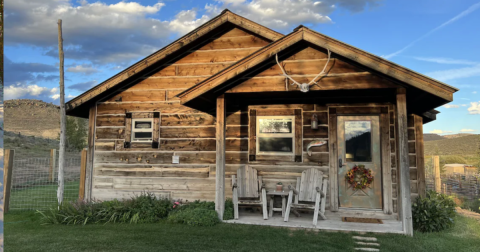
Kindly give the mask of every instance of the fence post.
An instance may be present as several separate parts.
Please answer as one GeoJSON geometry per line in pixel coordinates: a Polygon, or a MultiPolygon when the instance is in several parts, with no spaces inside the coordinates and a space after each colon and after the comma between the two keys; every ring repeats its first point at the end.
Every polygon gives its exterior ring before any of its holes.
{"type": "Polygon", "coordinates": [[[50,154],[50,159],[49,176],[49,182],[54,182],[55,178],[54,176],[55,172],[56,162],[56,149],[51,149],[50,154]]]}
{"type": "Polygon", "coordinates": [[[14,156],[15,150],[5,149],[4,156],[4,193],[3,197],[4,201],[4,213],[7,213],[9,209],[10,198],[11,186],[12,182],[13,166],[14,156]]]}
{"type": "Polygon", "coordinates": [[[435,190],[437,193],[441,193],[441,186],[440,169],[440,165],[439,156],[434,156],[434,165],[435,183],[435,190]]]}
{"type": "Polygon", "coordinates": [[[85,185],[86,175],[87,157],[87,149],[83,149],[81,152],[81,164],[80,175],[79,194],[79,198],[80,200],[84,200],[85,196],[85,185]]]}

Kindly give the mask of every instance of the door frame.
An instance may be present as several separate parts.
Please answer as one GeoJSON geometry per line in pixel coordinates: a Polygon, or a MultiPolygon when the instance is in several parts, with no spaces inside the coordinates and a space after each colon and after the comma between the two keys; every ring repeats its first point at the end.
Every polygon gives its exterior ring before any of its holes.
{"type": "MultiPolygon", "coordinates": [[[[329,161],[330,199],[330,211],[339,211],[338,184],[338,153],[337,130],[337,116],[359,116],[370,115],[379,116],[380,146],[381,153],[382,179],[382,189],[383,213],[389,215],[393,214],[391,162],[390,128],[388,108],[388,104],[380,104],[376,105],[368,105],[363,106],[359,105],[332,105],[328,106],[329,116],[329,130],[328,134],[330,147],[329,150],[329,161]]],[[[342,208],[342,211],[350,211],[342,208]]]]}

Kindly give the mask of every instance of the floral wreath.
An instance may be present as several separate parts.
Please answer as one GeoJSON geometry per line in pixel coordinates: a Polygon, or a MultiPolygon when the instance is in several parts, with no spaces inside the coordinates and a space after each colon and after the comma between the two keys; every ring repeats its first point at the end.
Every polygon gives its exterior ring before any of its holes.
{"type": "Polygon", "coordinates": [[[364,166],[365,165],[356,165],[346,173],[345,178],[350,187],[355,191],[355,190],[364,189],[368,187],[372,184],[373,180],[372,171],[364,166]],[[358,180],[356,175],[360,175],[360,177],[358,180]]]}

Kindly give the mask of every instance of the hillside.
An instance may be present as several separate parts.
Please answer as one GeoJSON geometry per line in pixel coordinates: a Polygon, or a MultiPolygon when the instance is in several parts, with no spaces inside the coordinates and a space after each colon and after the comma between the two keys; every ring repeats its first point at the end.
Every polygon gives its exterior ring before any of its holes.
{"type": "Polygon", "coordinates": [[[60,129],[59,110],[59,106],[39,100],[27,99],[18,99],[16,100],[8,100],[4,102],[4,123],[5,131],[26,136],[32,136],[52,139],[56,139],[59,135],[60,129]]]}
{"type": "Polygon", "coordinates": [[[432,155],[476,155],[478,152],[480,144],[480,135],[468,134],[469,135],[453,138],[448,138],[439,140],[429,141],[425,141],[425,156],[432,155]]]}
{"type": "Polygon", "coordinates": [[[445,137],[437,134],[427,133],[425,134],[424,135],[424,141],[432,141],[446,139],[445,137]]]}

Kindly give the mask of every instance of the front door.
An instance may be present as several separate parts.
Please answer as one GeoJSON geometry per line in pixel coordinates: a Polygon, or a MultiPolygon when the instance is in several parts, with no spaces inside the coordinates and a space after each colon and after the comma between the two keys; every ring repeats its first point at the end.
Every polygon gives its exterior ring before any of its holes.
{"type": "Polygon", "coordinates": [[[379,124],[379,116],[338,116],[337,126],[338,154],[338,188],[339,208],[362,209],[382,209],[382,179],[379,124]]]}

